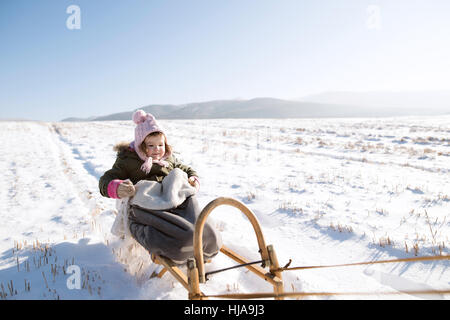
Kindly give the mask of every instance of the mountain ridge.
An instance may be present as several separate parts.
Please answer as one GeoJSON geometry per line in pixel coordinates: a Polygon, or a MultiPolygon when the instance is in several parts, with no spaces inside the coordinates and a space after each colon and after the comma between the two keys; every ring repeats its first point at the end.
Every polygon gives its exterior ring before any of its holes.
{"type": "Polygon", "coordinates": [[[315,100],[313,95],[305,100],[288,100],[269,97],[259,97],[247,100],[215,100],[175,105],[171,104],[153,104],[127,111],[100,116],[85,118],[67,118],[60,121],[99,121],[130,120],[134,111],[141,109],[152,114],[158,119],[218,119],[241,118],[311,118],[334,117],[376,117],[418,115],[438,115],[450,113],[450,103],[448,108],[443,102],[437,106],[421,107],[417,105],[411,108],[407,108],[398,104],[385,102],[384,104],[378,103],[371,104],[362,99],[360,103],[355,103],[358,99],[351,101],[344,99],[338,99],[340,103],[333,103],[332,99],[322,95],[317,95],[315,100]]]}

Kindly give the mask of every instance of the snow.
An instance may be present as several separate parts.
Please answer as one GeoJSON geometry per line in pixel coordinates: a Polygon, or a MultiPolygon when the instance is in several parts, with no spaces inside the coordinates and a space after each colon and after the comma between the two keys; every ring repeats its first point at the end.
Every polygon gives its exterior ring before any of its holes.
{"type": "MultiPolygon", "coordinates": [[[[322,265],[449,254],[450,206],[450,116],[355,119],[306,119],[160,120],[178,158],[199,172],[201,185],[198,199],[202,207],[218,197],[232,197],[242,202],[254,212],[260,222],[267,245],[272,243],[282,266],[292,259],[291,266],[322,265]]],[[[167,272],[161,279],[149,277],[160,269],[138,245],[115,238],[109,231],[115,218],[115,200],[102,197],[98,190],[98,179],[115,161],[114,143],[133,140],[134,124],[130,121],[88,122],[9,122],[0,122],[0,170],[3,174],[3,190],[0,194],[0,299],[187,299],[187,291],[167,272]],[[81,275],[80,287],[75,287],[74,272],[71,266],[79,267],[81,275]]],[[[285,292],[397,292],[401,290],[444,290],[450,287],[449,260],[424,262],[385,264],[283,272],[285,292]]],[[[221,233],[225,245],[251,260],[259,260],[256,238],[247,218],[233,207],[220,206],[209,217],[221,233]]],[[[271,285],[242,268],[213,275],[200,289],[206,294],[272,292],[271,285]]],[[[380,295],[308,297],[304,299],[448,299],[449,295],[380,295]]],[[[206,267],[206,271],[224,268],[236,264],[220,253],[206,267]]]]}

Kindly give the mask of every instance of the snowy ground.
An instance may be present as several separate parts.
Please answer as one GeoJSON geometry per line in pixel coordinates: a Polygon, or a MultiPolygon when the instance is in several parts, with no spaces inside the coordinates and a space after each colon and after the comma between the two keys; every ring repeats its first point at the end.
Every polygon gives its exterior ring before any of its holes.
{"type": "MultiPolygon", "coordinates": [[[[232,197],[245,203],[259,218],[267,244],[274,244],[281,266],[292,260],[291,266],[333,264],[450,253],[450,117],[417,118],[257,120],[189,120],[161,121],[179,159],[196,169],[200,176],[201,186],[198,198],[202,207],[219,196],[232,197]]],[[[98,178],[113,165],[115,154],[112,147],[116,142],[133,140],[134,126],[131,121],[78,123],[0,122],[0,170],[3,174],[3,189],[0,195],[0,299],[187,299],[187,291],[167,273],[162,279],[148,277],[159,269],[139,247],[127,251],[127,246],[109,233],[114,220],[115,200],[104,198],[98,193],[98,178]],[[73,288],[73,264],[81,271],[80,289],[73,288]]],[[[395,292],[399,290],[450,289],[449,260],[284,272],[285,291],[323,292],[395,292]]],[[[218,207],[210,217],[221,232],[225,245],[252,260],[259,260],[255,236],[246,218],[232,207],[218,207]]],[[[271,292],[271,286],[242,268],[214,275],[201,289],[205,294],[271,292]]],[[[372,296],[333,296],[310,299],[448,299],[450,296],[376,295],[372,296]]],[[[233,265],[232,261],[220,254],[205,268],[213,270],[233,265]]]]}

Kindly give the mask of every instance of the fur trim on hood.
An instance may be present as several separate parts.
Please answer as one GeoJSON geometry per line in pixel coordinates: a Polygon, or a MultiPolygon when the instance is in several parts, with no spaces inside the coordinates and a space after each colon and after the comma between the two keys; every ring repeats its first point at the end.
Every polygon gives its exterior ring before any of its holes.
{"type": "Polygon", "coordinates": [[[119,153],[130,148],[130,142],[122,141],[113,146],[113,150],[119,153]]]}

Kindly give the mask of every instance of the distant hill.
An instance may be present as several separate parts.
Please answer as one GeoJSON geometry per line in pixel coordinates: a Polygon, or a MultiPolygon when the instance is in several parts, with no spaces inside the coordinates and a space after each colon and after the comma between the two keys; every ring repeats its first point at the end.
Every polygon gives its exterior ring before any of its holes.
{"type": "MultiPolygon", "coordinates": [[[[125,120],[131,120],[133,112],[138,109],[134,109],[134,110],[107,115],[94,117],[84,118],[76,118],[72,117],[61,120],[67,122],[74,121],[102,121],[125,120]]],[[[152,114],[159,119],[167,118],[171,114],[177,110],[183,108],[183,106],[169,105],[149,105],[149,106],[138,108],[152,114]]]]}
{"type": "Polygon", "coordinates": [[[352,92],[338,91],[336,92],[327,92],[311,95],[296,99],[298,101],[304,101],[328,104],[338,104],[359,106],[363,106],[367,108],[401,108],[406,112],[418,112],[418,110],[427,111],[430,113],[450,113],[450,91],[392,91],[352,92]]]}
{"type": "Polygon", "coordinates": [[[96,121],[94,120],[98,118],[96,117],[82,118],[72,117],[68,117],[70,118],[66,118],[60,121],[67,122],[85,121],[96,121]]]}
{"type": "MultiPolygon", "coordinates": [[[[370,104],[365,99],[349,99],[350,95],[324,95],[306,97],[304,101],[295,101],[272,98],[258,98],[247,100],[219,100],[178,105],[151,105],[139,108],[154,115],[158,119],[213,119],[236,118],[304,118],[339,117],[379,117],[413,115],[429,115],[448,114],[450,110],[443,103],[440,107],[430,106],[423,107],[417,106],[407,108],[403,105],[379,102],[370,104]]],[[[138,109],[134,109],[130,111],[83,119],[77,118],[68,118],[61,121],[100,121],[123,120],[131,120],[133,112],[138,109]]]]}

